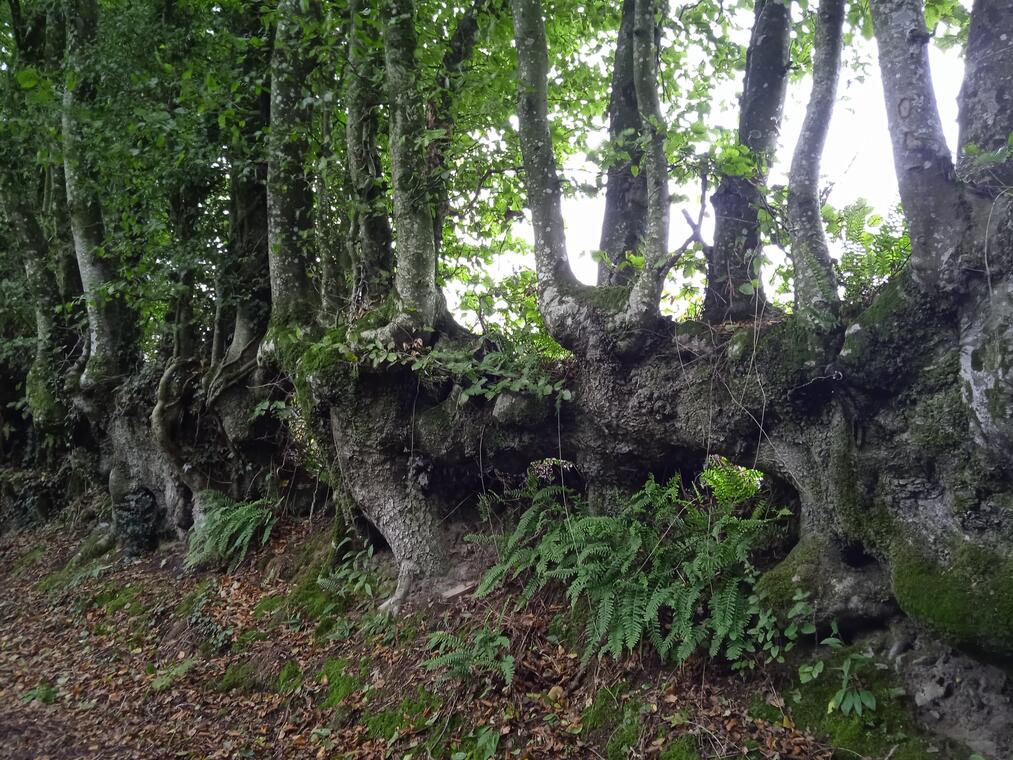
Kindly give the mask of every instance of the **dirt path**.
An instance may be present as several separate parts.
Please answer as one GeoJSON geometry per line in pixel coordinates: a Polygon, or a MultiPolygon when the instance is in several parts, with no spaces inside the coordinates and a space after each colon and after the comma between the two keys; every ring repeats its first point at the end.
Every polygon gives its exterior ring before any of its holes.
{"type": "Polygon", "coordinates": [[[694,670],[650,672],[639,662],[583,667],[559,626],[566,619],[563,605],[514,613],[504,599],[480,602],[463,593],[452,605],[430,606],[391,625],[367,611],[345,613],[328,607],[327,596],[297,572],[310,561],[306,548],[327,526],[300,524],[283,529],[268,551],[234,576],[181,574],[179,552],[166,551],[136,562],[108,556],[69,570],[64,569],[82,539],[56,527],[0,538],[0,745],[4,758],[360,758],[623,757],[697,758],[693,745],[703,747],[703,756],[741,755],[760,758],[827,758],[830,750],[789,726],[750,717],[740,699],[741,681],[716,679],[694,670]],[[422,666],[430,656],[425,636],[428,631],[485,625],[491,619],[508,639],[516,675],[509,690],[479,669],[461,682],[422,666]]]}

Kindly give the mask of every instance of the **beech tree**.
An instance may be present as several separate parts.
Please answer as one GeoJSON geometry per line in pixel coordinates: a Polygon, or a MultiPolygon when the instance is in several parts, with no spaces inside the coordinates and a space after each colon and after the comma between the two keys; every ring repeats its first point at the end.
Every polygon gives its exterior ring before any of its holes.
{"type": "Polygon", "coordinates": [[[799,3],[758,0],[741,9],[706,1],[679,7],[656,0],[478,0],[456,4],[433,0],[231,0],[216,4],[10,0],[0,14],[2,273],[12,303],[0,309],[0,372],[26,405],[26,418],[7,427],[6,460],[43,468],[54,452],[88,451],[114,505],[113,538],[141,551],[162,540],[185,539],[216,493],[240,500],[272,495],[296,511],[335,506],[341,531],[363,516],[391,547],[400,572],[391,612],[448,569],[447,523],[483,490],[547,457],[569,463],[593,510],[609,511],[650,476],[699,471],[708,455],[759,470],[797,503],[797,544],[759,583],[773,599],[789,599],[798,584],[815,592],[821,615],[876,619],[896,609],[955,645],[1001,657],[1013,654],[1013,479],[1013,233],[1009,181],[1013,173],[1013,2],[988,0],[932,13],[965,50],[956,153],[945,142],[927,59],[934,40],[921,0],[799,3]],[[874,36],[903,215],[893,258],[850,297],[855,273],[836,260],[825,225],[840,224],[821,189],[821,162],[845,51],[865,30],[874,36]],[[588,190],[559,168],[580,154],[594,162],[605,205],[596,285],[582,284],[570,264],[563,199],[588,190]],[[796,73],[813,84],[798,144],[785,146],[779,125],[796,73]],[[779,300],[763,288],[773,243],[786,250],[792,298],[779,300]],[[739,92],[737,129],[709,125],[716,88],[731,81],[739,92]],[[505,253],[529,254],[534,268],[505,277],[499,264],[505,253]],[[669,245],[673,212],[687,217],[692,233],[678,248],[669,245]],[[771,184],[776,159],[791,155],[786,188],[771,184]],[[667,305],[678,286],[690,303],[676,320],[667,305]],[[534,233],[530,251],[513,227],[522,216],[534,233]],[[750,19],[744,46],[731,41],[742,18],[750,19]],[[702,207],[681,207],[688,187],[702,207]]]}

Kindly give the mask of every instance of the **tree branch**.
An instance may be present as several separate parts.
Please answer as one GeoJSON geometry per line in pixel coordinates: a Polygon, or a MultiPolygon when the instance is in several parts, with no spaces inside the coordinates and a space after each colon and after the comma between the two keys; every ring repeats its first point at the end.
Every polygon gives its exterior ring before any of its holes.
{"type": "Polygon", "coordinates": [[[382,59],[374,48],[372,37],[379,34],[376,22],[376,4],[368,0],[350,0],[347,81],[345,97],[347,111],[346,130],[348,166],[354,201],[351,240],[351,256],[353,267],[352,305],[353,314],[373,307],[388,294],[393,273],[392,237],[385,199],[385,189],[377,141],[378,125],[377,103],[372,93],[379,88],[379,73],[382,59]],[[374,11],[367,16],[366,9],[374,11]]]}
{"type": "Polygon", "coordinates": [[[712,200],[716,217],[714,245],[707,251],[708,273],[703,317],[710,322],[752,319],[759,304],[765,300],[753,267],[761,246],[758,211],[763,202],[762,193],[768,170],[775,150],[786,88],[790,45],[790,13],[788,5],[781,0],[756,0],[754,25],[747,53],[743,90],[740,101],[739,144],[748,151],[756,166],[752,176],[724,176],[712,200]]]}
{"type": "Polygon", "coordinates": [[[976,0],[972,10],[965,56],[965,73],[960,95],[958,166],[961,179],[989,189],[993,194],[1013,184],[1013,149],[1008,142],[1013,129],[1013,0],[976,0]]]}
{"type": "Polygon", "coordinates": [[[642,246],[645,261],[632,286],[626,316],[631,325],[646,326],[657,321],[660,315],[660,297],[666,275],[675,261],[668,254],[668,243],[670,216],[670,200],[668,186],[668,166],[665,151],[666,126],[657,91],[658,77],[657,67],[658,53],[656,39],[656,0],[636,0],[634,34],[634,79],[640,118],[646,133],[645,166],[647,197],[647,225],[642,246]]]}
{"type": "Polygon", "coordinates": [[[788,224],[791,243],[791,255],[795,271],[794,283],[796,310],[817,332],[823,332],[836,324],[840,305],[836,280],[823,227],[818,183],[821,159],[833,111],[839,76],[842,42],[842,32],[846,0],[821,0],[818,11],[813,69],[813,84],[801,133],[795,150],[789,175],[788,200],[788,224]]]}
{"type": "Polygon", "coordinates": [[[638,251],[646,227],[647,205],[647,173],[634,174],[632,167],[639,167],[644,154],[638,139],[643,130],[634,77],[634,28],[636,15],[635,0],[623,0],[620,23],[614,58],[609,109],[609,142],[614,151],[627,153],[629,158],[622,161],[615,155],[608,167],[604,218],[599,246],[603,256],[598,268],[598,285],[627,285],[635,273],[631,267],[621,267],[627,253],[638,251]]]}
{"type": "Polygon", "coordinates": [[[281,0],[278,6],[278,19],[271,62],[271,129],[269,133],[267,200],[268,209],[269,263],[272,294],[272,319],[284,323],[292,321],[307,322],[313,313],[313,293],[308,276],[309,262],[312,256],[313,234],[312,216],[313,192],[306,174],[305,159],[308,146],[307,134],[312,112],[304,96],[307,81],[315,66],[314,55],[307,48],[307,38],[315,39],[322,21],[322,10],[318,0],[281,0]]]}
{"type": "Polygon", "coordinates": [[[919,284],[929,289],[944,286],[956,273],[956,255],[964,228],[960,198],[955,182],[951,156],[943,134],[930,75],[927,47],[929,36],[926,30],[921,0],[872,0],[870,4],[877,44],[896,173],[905,214],[909,222],[912,247],[912,269],[919,284]]]}
{"type": "Polygon", "coordinates": [[[576,298],[579,285],[568,262],[561,205],[561,190],[548,121],[547,90],[548,57],[544,23],[540,0],[512,0],[515,40],[518,62],[518,110],[520,143],[526,177],[528,201],[532,214],[535,242],[536,269],[538,274],[539,306],[550,334],[563,345],[571,347],[581,342],[581,333],[586,327],[576,318],[580,306],[576,298]]]}

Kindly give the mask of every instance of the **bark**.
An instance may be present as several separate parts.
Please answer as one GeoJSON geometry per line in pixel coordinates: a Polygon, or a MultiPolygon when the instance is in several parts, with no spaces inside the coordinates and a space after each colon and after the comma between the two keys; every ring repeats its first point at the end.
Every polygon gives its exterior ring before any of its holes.
{"type": "Polygon", "coordinates": [[[386,193],[377,141],[379,127],[378,106],[374,94],[379,91],[383,61],[376,43],[380,33],[376,23],[377,5],[370,0],[350,0],[349,13],[351,20],[348,50],[347,84],[345,93],[349,175],[353,191],[353,224],[351,252],[354,270],[353,275],[352,313],[359,313],[376,307],[389,292],[393,276],[392,238],[386,204],[386,193]]]}
{"type": "Polygon", "coordinates": [[[724,176],[711,200],[716,215],[714,244],[707,249],[707,287],[704,306],[704,318],[710,322],[735,321],[755,318],[764,309],[765,299],[759,281],[759,256],[762,252],[759,213],[764,202],[764,185],[776,146],[786,88],[790,46],[790,9],[782,0],[756,0],[755,20],[746,58],[746,68],[740,104],[738,135],[739,145],[749,151],[756,168],[750,176],[724,176]]]}
{"type": "Polygon", "coordinates": [[[207,188],[200,183],[184,182],[169,199],[171,228],[175,239],[175,248],[179,262],[172,273],[174,292],[168,307],[167,318],[170,328],[171,358],[188,360],[197,357],[197,326],[193,306],[195,279],[194,264],[189,260],[190,250],[196,238],[196,228],[201,212],[201,205],[206,196],[207,188]]]}
{"type": "Polygon", "coordinates": [[[977,0],[973,7],[965,55],[964,81],[960,94],[958,165],[961,178],[995,194],[1013,185],[1013,162],[1010,136],[1013,132],[1013,3],[1009,0],[977,0]]]}
{"type": "Polygon", "coordinates": [[[313,253],[313,194],[305,163],[312,112],[308,95],[307,81],[315,66],[312,44],[319,32],[323,14],[318,1],[284,0],[278,6],[278,20],[271,64],[271,128],[268,149],[268,212],[269,258],[272,294],[272,319],[281,324],[308,322],[315,308],[308,275],[313,253]]]}
{"type": "Polygon", "coordinates": [[[432,214],[428,199],[427,172],[423,143],[425,120],[419,84],[413,0],[388,0],[384,29],[386,87],[391,106],[389,143],[390,147],[394,226],[397,238],[395,285],[399,302],[398,326],[391,325],[391,337],[409,342],[416,337],[432,331],[437,308],[436,257],[432,214]]]}
{"type": "Polygon", "coordinates": [[[349,248],[349,238],[352,232],[352,225],[343,205],[351,195],[351,188],[347,178],[347,147],[343,138],[338,139],[333,129],[334,119],[330,110],[325,104],[322,125],[324,143],[338,159],[338,168],[325,168],[317,179],[316,206],[314,222],[321,274],[321,297],[320,320],[324,325],[332,325],[340,318],[348,313],[352,264],[349,248]]]}
{"type": "Polygon", "coordinates": [[[34,306],[36,334],[35,354],[26,381],[25,393],[34,426],[43,431],[54,431],[63,423],[66,412],[63,401],[60,365],[68,348],[58,319],[57,306],[61,303],[58,285],[51,269],[49,245],[41,225],[36,216],[23,200],[15,200],[14,193],[0,182],[0,204],[15,232],[26,276],[29,296],[34,306]]]}
{"type": "Polygon", "coordinates": [[[518,63],[518,107],[519,133],[528,198],[534,234],[539,306],[550,334],[564,346],[574,347],[583,343],[587,322],[580,318],[579,285],[569,265],[561,206],[561,189],[548,121],[547,92],[548,57],[544,23],[540,0],[512,0],[515,45],[518,63]]]}
{"type": "Polygon", "coordinates": [[[639,249],[647,222],[647,175],[643,172],[633,173],[633,167],[640,167],[644,152],[638,141],[643,126],[638,105],[634,75],[634,38],[635,0],[624,0],[614,57],[609,110],[609,138],[611,151],[617,154],[608,168],[605,207],[600,246],[602,258],[598,266],[598,286],[625,285],[631,281],[635,272],[630,266],[623,266],[628,253],[636,253],[639,249]]]}
{"type": "Polygon", "coordinates": [[[87,394],[107,382],[118,383],[136,364],[137,355],[135,318],[124,302],[111,291],[110,286],[116,281],[116,272],[112,262],[101,254],[105,238],[94,156],[84,138],[84,120],[97,83],[92,80],[86,65],[97,32],[98,8],[96,0],[65,0],[65,16],[72,21],[67,28],[67,67],[78,78],[75,87],[65,89],[63,100],[63,132],[64,166],[69,214],[78,264],[87,307],[89,327],[89,358],[79,381],[80,389],[87,394]]]}
{"type": "Polygon", "coordinates": [[[840,305],[837,284],[822,222],[819,188],[820,163],[833,110],[839,75],[845,0],[821,0],[818,11],[813,70],[813,85],[807,110],[790,169],[788,193],[788,220],[794,276],[795,310],[819,335],[837,327],[840,305]]]}
{"type": "Polygon", "coordinates": [[[635,7],[634,42],[634,79],[640,117],[646,139],[644,160],[647,200],[647,226],[643,233],[643,248],[644,264],[633,282],[626,310],[626,316],[631,328],[650,329],[660,318],[659,304],[665,277],[676,259],[668,254],[670,199],[668,185],[668,165],[665,149],[667,128],[659,101],[657,62],[660,56],[657,47],[656,3],[652,0],[637,0],[635,7]]]}
{"type": "Polygon", "coordinates": [[[967,227],[967,209],[955,184],[952,159],[943,134],[930,75],[927,47],[930,38],[925,28],[921,0],[873,0],[870,5],[875,31],[895,167],[904,212],[909,223],[912,248],[911,264],[917,280],[924,288],[946,290],[953,288],[959,273],[956,265],[962,236],[967,227]]]}

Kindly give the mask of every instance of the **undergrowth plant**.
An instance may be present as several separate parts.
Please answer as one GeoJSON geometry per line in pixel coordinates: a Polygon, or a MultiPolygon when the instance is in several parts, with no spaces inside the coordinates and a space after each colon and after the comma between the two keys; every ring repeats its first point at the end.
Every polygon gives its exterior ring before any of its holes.
{"type": "MultiPolygon", "coordinates": [[[[588,604],[587,655],[609,654],[617,658],[648,640],[662,657],[683,662],[701,647],[742,667],[755,663],[754,653],[780,657],[776,619],[762,608],[762,602],[752,591],[757,574],[751,558],[787,510],[773,510],[758,497],[760,474],[722,462],[706,468],[697,485],[685,490],[678,477],[662,485],[650,477],[643,487],[611,514],[591,515],[576,496],[555,485],[543,486],[533,473],[520,495],[530,503],[511,535],[502,543],[500,561],[487,574],[476,593],[486,595],[508,579],[527,578],[520,598],[523,605],[549,584],[561,584],[571,605],[588,604]]],[[[516,491],[506,498],[518,499],[516,491]]]]}
{"type": "Polygon", "coordinates": [[[367,544],[355,549],[351,537],[344,537],[335,548],[335,553],[345,558],[326,575],[321,575],[317,580],[318,586],[333,596],[333,605],[328,607],[324,614],[343,610],[372,600],[375,595],[375,579],[370,567],[373,554],[373,545],[367,544]]]}
{"type": "Polygon", "coordinates": [[[508,687],[512,684],[514,676],[514,659],[509,650],[510,640],[501,630],[484,626],[472,632],[467,639],[445,631],[432,632],[428,638],[428,647],[436,655],[424,663],[426,668],[432,670],[445,670],[449,676],[462,680],[477,677],[489,679],[500,678],[508,687]]]}
{"type": "Polygon", "coordinates": [[[265,545],[277,520],[270,501],[265,499],[243,502],[238,502],[217,491],[206,491],[199,497],[206,506],[206,516],[195,527],[191,533],[189,547],[184,563],[187,568],[210,565],[226,567],[232,573],[245,558],[254,539],[259,539],[260,545],[265,545]]]}
{"type": "MultiPolygon", "coordinates": [[[[863,712],[876,710],[877,702],[874,694],[862,685],[861,672],[871,661],[872,657],[852,651],[845,655],[839,666],[834,669],[841,673],[841,685],[828,702],[827,707],[828,714],[839,710],[845,717],[852,713],[862,717],[863,712]]],[[[799,679],[803,685],[819,678],[824,671],[824,662],[820,660],[813,664],[802,665],[799,669],[799,679]]],[[[835,620],[832,624],[832,635],[822,640],[820,644],[836,651],[844,650],[845,645],[835,620]]]]}

